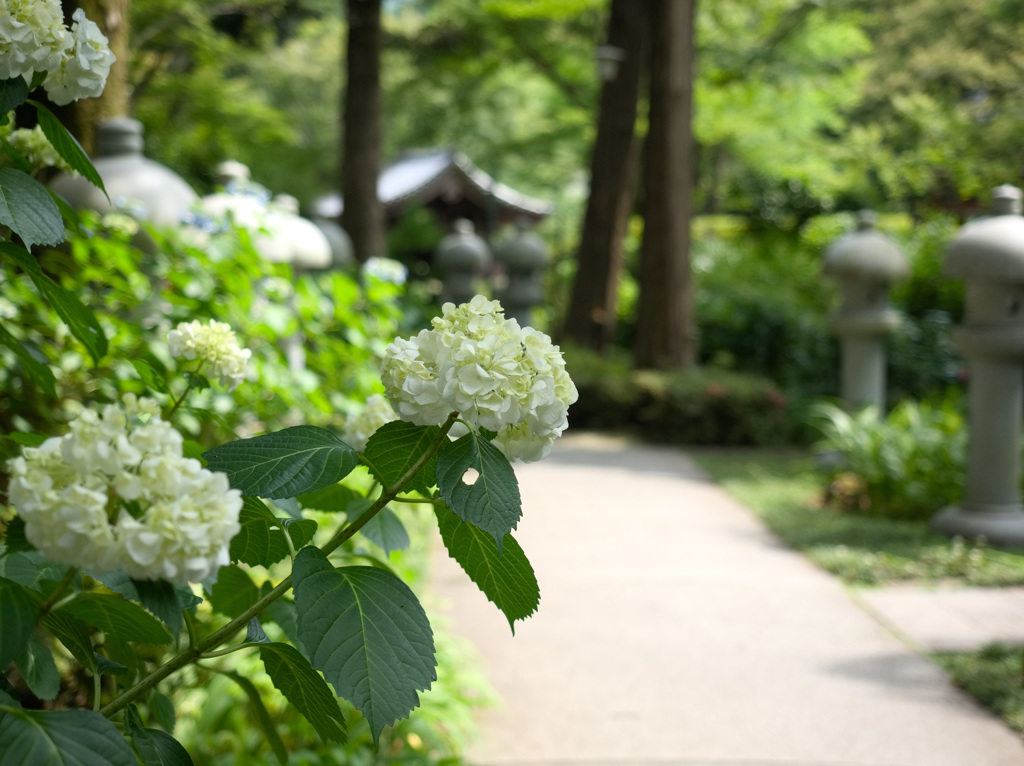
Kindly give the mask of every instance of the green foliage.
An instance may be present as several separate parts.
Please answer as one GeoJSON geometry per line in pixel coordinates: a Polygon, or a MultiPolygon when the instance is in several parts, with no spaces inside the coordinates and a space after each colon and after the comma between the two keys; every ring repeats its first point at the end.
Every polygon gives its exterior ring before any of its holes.
{"type": "Polygon", "coordinates": [[[679,444],[712,444],[729,445],[786,443],[797,436],[799,424],[793,416],[787,399],[772,382],[762,377],[709,367],[699,367],[680,372],[633,371],[625,363],[605,360],[588,352],[571,348],[565,350],[566,365],[579,391],[579,401],[573,405],[569,420],[574,427],[633,431],[653,440],[679,444]]]}
{"type": "Polygon", "coordinates": [[[11,709],[4,709],[0,722],[0,752],[4,753],[4,762],[17,766],[138,766],[138,761],[119,731],[104,717],[92,711],[80,710],[50,711],[46,712],[11,709]]]}
{"type": "Polygon", "coordinates": [[[834,405],[821,404],[813,411],[823,436],[817,447],[822,453],[836,453],[840,457],[831,473],[830,501],[849,510],[899,519],[928,519],[942,506],[956,502],[962,494],[966,456],[966,431],[960,401],[950,398],[938,404],[904,401],[882,419],[873,407],[851,414],[834,405]]]}
{"type": "Polygon", "coordinates": [[[993,644],[973,652],[961,653],[932,653],[931,658],[949,675],[955,684],[963,689],[999,717],[1016,732],[1024,732],[1024,651],[1021,647],[993,644]]]}

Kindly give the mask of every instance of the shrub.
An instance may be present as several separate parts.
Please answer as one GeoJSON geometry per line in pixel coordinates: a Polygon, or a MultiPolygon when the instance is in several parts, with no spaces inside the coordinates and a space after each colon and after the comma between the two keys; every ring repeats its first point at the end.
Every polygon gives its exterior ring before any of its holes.
{"type": "Polygon", "coordinates": [[[570,410],[570,421],[574,427],[635,431],[650,439],[677,444],[734,445],[762,445],[783,443],[792,437],[795,428],[788,400],[773,383],[761,377],[713,368],[696,368],[679,372],[633,371],[621,360],[606,361],[594,354],[576,349],[567,349],[565,355],[568,369],[579,390],[579,399],[570,410]]]}
{"type": "Polygon", "coordinates": [[[966,430],[959,400],[951,397],[938,404],[908,401],[899,404],[884,420],[871,406],[853,415],[832,404],[819,404],[813,412],[823,437],[817,446],[819,451],[837,457],[828,473],[830,482],[826,499],[834,506],[853,511],[899,519],[929,519],[940,507],[959,501],[963,485],[966,454],[966,430]]]}

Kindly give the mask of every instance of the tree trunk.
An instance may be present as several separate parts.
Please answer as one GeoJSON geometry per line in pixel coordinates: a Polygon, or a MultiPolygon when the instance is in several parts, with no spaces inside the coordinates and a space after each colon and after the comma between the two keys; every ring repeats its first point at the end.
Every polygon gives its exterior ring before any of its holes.
{"type": "Polygon", "coordinates": [[[649,128],[644,151],[644,191],[643,210],[645,222],[639,272],[639,294],[634,363],[638,368],[679,369],[691,365],[696,359],[696,346],[692,276],[690,266],[690,225],[694,176],[692,129],[691,131],[695,0],[651,0],[650,29],[650,95],[649,128]]]}
{"type": "Polygon", "coordinates": [[[348,19],[347,80],[343,109],[342,188],[344,203],[342,225],[351,238],[356,258],[362,262],[373,256],[386,256],[383,208],[377,196],[377,181],[380,171],[381,135],[381,103],[380,64],[382,49],[381,0],[347,0],[348,19]]]}
{"type": "Polygon", "coordinates": [[[635,122],[642,64],[647,0],[612,0],[608,25],[607,45],[621,51],[623,56],[616,75],[602,86],[596,137],[592,153],[590,190],[577,258],[577,267],[570,304],[563,331],[564,339],[586,348],[602,351],[612,342],[615,330],[619,279],[622,263],[623,241],[633,200],[633,170],[635,163],[635,122]]]}

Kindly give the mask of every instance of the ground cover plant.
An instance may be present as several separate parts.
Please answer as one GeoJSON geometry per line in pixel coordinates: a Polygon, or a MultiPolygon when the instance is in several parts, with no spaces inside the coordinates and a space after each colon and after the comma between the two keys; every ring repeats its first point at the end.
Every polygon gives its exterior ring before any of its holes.
{"type": "Polygon", "coordinates": [[[995,644],[974,652],[964,653],[936,653],[931,655],[932,660],[945,670],[952,680],[986,707],[999,716],[1015,731],[1024,733],[1024,648],[995,644]]]}
{"type": "Polygon", "coordinates": [[[810,451],[696,449],[687,451],[710,477],[751,510],[783,541],[850,585],[873,586],[912,581],[987,586],[1024,584],[1024,556],[975,542],[948,538],[930,531],[926,520],[903,521],[848,512],[825,506],[824,499],[826,485],[810,451]]]}
{"type": "MultiPolygon", "coordinates": [[[[419,704],[419,696],[438,680],[439,648],[427,615],[390,552],[409,547],[408,526],[432,520],[448,552],[514,626],[537,609],[540,590],[526,556],[511,534],[523,512],[512,462],[542,460],[564,428],[577,392],[548,336],[504,318],[500,305],[480,296],[461,306],[446,304],[427,330],[384,344],[376,394],[334,429],[292,420],[313,411],[329,417],[336,403],[321,379],[276,407],[257,404],[232,418],[233,404],[284,399],[289,386],[263,391],[259,374],[279,368],[269,351],[266,366],[220,315],[255,312],[267,347],[292,347],[300,332],[290,311],[257,312],[246,302],[227,309],[226,293],[197,274],[145,271],[129,260],[61,260],[67,253],[40,250],[63,241],[67,224],[87,239],[91,233],[32,176],[37,165],[7,136],[0,139],[13,164],[0,168],[0,256],[4,281],[20,285],[3,306],[4,400],[16,405],[4,425],[3,526],[0,547],[0,748],[6,764],[186,764],[194,762],[174,733],[182,690],[229,681],[243,692],[263,741],[278,762],[288,763],[297,742],[271,718],[263,696],[274,693],[327,745],[357,738],[399,747],[401,762],[427,762],[410,729],[402,740],[384,734],[419,704]],[[172,323],[169,297],[182,295],[184,308],[204,294],[209,300],[200,316],[172,323]],[[100,313],[82,299],[96,299],[119,314],[100,313]],[[175,282],[179,289],[153,290],[151,280],[175,282]],[[223,441],[235,429],[257,436],[223,441]],[[310,410],[295,404],[319,394],[310,410]]],[[[101,66],[105,41],[82,17],[66,31],[55,14],[27,16],[29,54],[10,60],[25,65],[0,84],[0,114],[26,103],[34,105],[51,152],[102,189],[102,181],[70,134],[28,93],[50,81],[44,69],[101,66]]],[[[200,742],[216,738],[218,699],[207,698],[193,734],[200,742]]],[[[342,391],[366,393],[364,357],[343,367],[342,391]]],[[[321,306],[329,295],[303,294],[301,280],[294,297],[321,306]]],[[[298,345],[315,355],[318,337],[298,337],[298,345]]],[[[366,749],[354,761],[380,760],[366,749]]],[[[95,87],[89,75],[68,80],[95,87]]]]}

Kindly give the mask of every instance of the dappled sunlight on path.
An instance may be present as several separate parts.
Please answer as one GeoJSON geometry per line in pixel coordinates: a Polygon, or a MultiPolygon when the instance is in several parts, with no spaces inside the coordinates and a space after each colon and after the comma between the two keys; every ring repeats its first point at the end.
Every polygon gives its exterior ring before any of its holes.
{"type": "Polygon", "coordinates": [[[449,609],[453,630],[476,643],[504,706],[483,716],[481,740],[468,757],[478,764],[637,764],[820,766],[1024,766],[1024,746],[1009,730],[950,686],[936,667],[904,646],[850,599],[840,584],[779,543],[749,513],[719,490],[678,450],[637,445],[583,433],[564,438],[545,462],[517,467],[525,514],[515,534],[534,566],[541,589],[540,610],[510,633],[506,619],[440,551],[435,568],[435,590],[449,609]]]}

